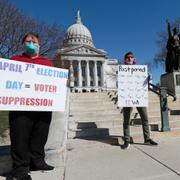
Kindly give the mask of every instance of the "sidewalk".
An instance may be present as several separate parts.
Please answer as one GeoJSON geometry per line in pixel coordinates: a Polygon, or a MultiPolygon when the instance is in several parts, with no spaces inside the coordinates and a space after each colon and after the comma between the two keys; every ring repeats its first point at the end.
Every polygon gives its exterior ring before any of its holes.
{"type": "MultiPolygon", "coordinates": [[[[138,140],[138,143],[131,144],[130,148],[127,150],[122,150],[120,145],[111,145],[93,140],[74,139],[68,140],[67,150],[67,158],[65,170],[64,174],[64,167],[55,168],[55,170],[47,172],[40,172],[42,171],[32,172],[31,175],[33,180],[180,180],[180,137],[170,137],[164,138],[160,137],[159,139],[155,139],[160,144],[156,147],[143,145],[142,140],[138,140]]],[[[8,178],[0,176],[0,180],[8,180],[8,178]]],[[[122,141],[119,142],[122,144],[122,141]]]]}
{"type": "Polygon", "coordinates": [[[158,139],[154,139],[160,144],[156,147],[144,145],[142,143],[132,144],[128,150],[122,150],[118,144],[117,146],[109,145],[95,141],[90,141],[79,139],[75,139],[69,141],[67,158],[65,176],[65,180],[179,180],[180,178],[180,138],[163,138],[158,139]]]}

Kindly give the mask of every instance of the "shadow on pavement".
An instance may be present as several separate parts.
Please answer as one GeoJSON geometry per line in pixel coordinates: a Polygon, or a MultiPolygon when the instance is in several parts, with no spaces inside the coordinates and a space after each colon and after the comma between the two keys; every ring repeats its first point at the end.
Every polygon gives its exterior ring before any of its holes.
{"type": "Polygon", "coordinates": [[[112,145],[119,145],[118,141],[118,137],[112,136],[109,135],[109,129],[107,128],[97,128],[97,126],[95,122],[79,122],[77,126],[77,129],[75,138],[82,139],[90,141],[96,141],[112,145]]]}

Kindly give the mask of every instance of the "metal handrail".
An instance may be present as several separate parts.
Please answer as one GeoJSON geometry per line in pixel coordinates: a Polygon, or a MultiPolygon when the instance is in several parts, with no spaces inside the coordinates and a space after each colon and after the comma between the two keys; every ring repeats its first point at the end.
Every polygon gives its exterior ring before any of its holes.
{"type": "MultiPolygon", "coordinates": [[[[160,92],[161,88],[160,87],[153,84],[149,82],[148,85],[148,89],[158,95],[164,98],[164,97],[160,92]]],[[[172,96],[173,97],[173,101],[176,101],[177,99],[176,95],[171,91],[167,89],[167,94],[168,96],[172,96]]]]}
{"type": "Polygon", "coordinates": [[[171,91],[166,88],[168,87],[160,87],[153,84],[148,81],[148,89],[158,95],[160,99],[161,116],[161,122],[162,128],[161,126],[161,131],[170,131],[169,120],[168,110],[169,110],[168,106],[168,102],[167,98],[168,96],[172,96],[173,97],[173,101],[176,101],[177,98],[175,94],[171,91]]]}

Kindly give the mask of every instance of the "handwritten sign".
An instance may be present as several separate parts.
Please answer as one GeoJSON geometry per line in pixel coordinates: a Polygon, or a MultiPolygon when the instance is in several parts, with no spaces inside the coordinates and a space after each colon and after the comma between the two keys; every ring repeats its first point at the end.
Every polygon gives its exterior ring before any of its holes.
{"type": "Polygon", "coordinates": [[[68,77],[68,70],[57,68],[41,65],[22,62],[6,59],[0,58],[0,110],[7,110],[42,111],[65,111],[66,94],[67,90],[66,84],[68,77]]]}
{"type": "Polygon", "coordinates": [[[148,105],[148,73],[147,66],[145,65],[119,65],[118,76],[118,106],[121,107],[147,107],[148,105]]]}

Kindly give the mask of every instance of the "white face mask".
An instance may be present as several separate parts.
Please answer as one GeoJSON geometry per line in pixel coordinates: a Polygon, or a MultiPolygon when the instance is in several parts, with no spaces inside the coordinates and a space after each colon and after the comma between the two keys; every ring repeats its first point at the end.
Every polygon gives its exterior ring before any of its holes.
{"type": "Polygon", "coordinates": [[[134,58],[130,58],[128,62],[129,65],[132,65],[134,60],[134,58]]]}
{"type": "Polygon", "coordinates": [[[134,60],[133,58],[130,58],[129,63],[129,65],[132,65],[134,60]]]}

